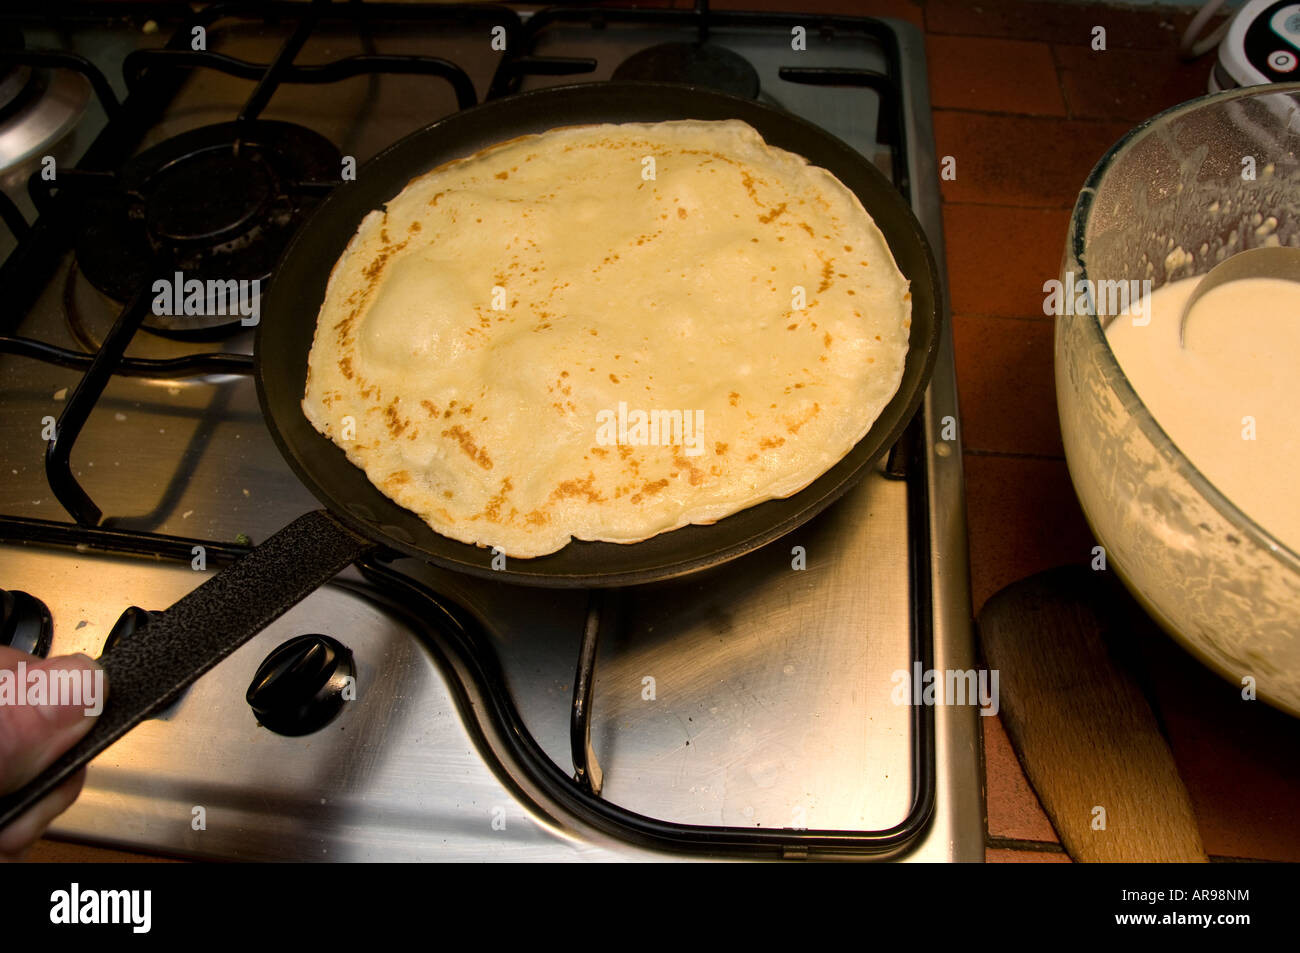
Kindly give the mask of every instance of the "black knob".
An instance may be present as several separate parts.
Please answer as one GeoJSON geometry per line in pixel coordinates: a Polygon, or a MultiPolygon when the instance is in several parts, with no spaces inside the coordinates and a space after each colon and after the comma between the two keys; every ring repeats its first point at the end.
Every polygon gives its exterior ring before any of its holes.
{"type": "Polygon", "coordinates": [[[145,626],[162,613],[148,611],[135,606],[130,606],[122,614],[115,623],[107,637],[101,651],[101,656],[113,648],[125,637],[129,636],[145,626]]]}
{"type": "Polygon", "coordinates": [[[290,736],[306,735],[322,728],[338,714],[351,692],[355,671],[350,650],[331,637],[318,634],[308,634],[289,640],[271,652],[258,669],[245,697],[261,725],[279,734],[290,736]]]}
{"type": "Polygon", "coordinates": [[[50,648],[53,628],[51,613],[42,601],[23,591],[0,590],[0,645],[11,647],[32,655],[45,658],[50,648]]]}

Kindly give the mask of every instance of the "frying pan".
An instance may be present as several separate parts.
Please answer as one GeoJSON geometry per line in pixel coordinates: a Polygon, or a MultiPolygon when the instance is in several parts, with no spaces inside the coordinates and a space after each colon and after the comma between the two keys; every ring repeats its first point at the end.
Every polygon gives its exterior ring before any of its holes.
{"type": "Polygon", "coordinates": [[[327,508],[303,515],[100,657],[110,688],[104,709],[92,731],[36,779],[0,801],[1,828],[146,717],[169,704],[192,682],[357,558],[384,547],[449,569],[519,584],[586,588],[624,586],[660,580],[715,566],[769,543],[810,519],[847,491],[899,437],[919,406],[933,366],[941,322],[936,266],[923,233],[903,198],[867,159],[826,131],[771,106],[677,83],[605,82],[546,88],[497,100],[447,117],[391,146],[358,170],[356,180],[339,186],[300,229],[277,266],[256,339],[256,381],[264,417],[286,461],[327,508]],[[554,554],[527,560],[507,560],[505,569],[492,570],[492,552],[438,535],[417,516],[385,497],[333,442],[316,432],[300,408],[317,315],[331,269],[366,214],[394,197],[411,179],[447,162],[511,138],[569,124],[739,119],[751,124],[769,144],[801,155],[829,171],[857,195],[882,232],[901,271],[911,281],[912,322],[901,387],[872,427],[842,460],[798,494],[751,507],[708,526],[689,526],[633,544],[574,541],[554,554]]]}

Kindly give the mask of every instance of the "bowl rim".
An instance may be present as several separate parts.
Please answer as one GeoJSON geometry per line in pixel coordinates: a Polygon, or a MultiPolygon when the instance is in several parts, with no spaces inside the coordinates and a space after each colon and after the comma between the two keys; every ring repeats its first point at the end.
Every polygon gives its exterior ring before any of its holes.
{"type": "MultiPolygon", "coordinates": [[[[1181,450],[1160,425],[1136,392],[1113,353],[1099,314],[1084,322],[1084,332],[1095,346],[1099,342],[1104,377],[1152,445],[1172,464],[1176,473],[1188,482],[1229,523],[1294,574],[1300,576],[1300,554],[1250,517],[1211,482],[1181,450]]],[[[1113,164],[1146,137],[1178,117],[1222,103],[1264,95],[1300,95],[1300,82],[1241,87],[1201,96],[1166,109],[1133,127],[1109,148],[1089,173],[1071,213],[1066,251],[1067,263],[1075,266],[1077,282],[1088,278],[1084,252],[1086,231],[1091,210],[1101,181],[1113,164]]]]}

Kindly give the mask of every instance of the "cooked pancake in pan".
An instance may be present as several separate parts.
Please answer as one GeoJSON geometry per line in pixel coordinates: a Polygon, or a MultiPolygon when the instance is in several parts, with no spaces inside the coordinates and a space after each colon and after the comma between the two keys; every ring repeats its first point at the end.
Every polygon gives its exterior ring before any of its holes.
{"type": "Polygon", "coordinates": [[[793,495],[835,464],[865,435],[900,385],[909,338],[911,295],[883,237],[854,194],[830,173],[767,143],[746,123],[693,121],[564,127],[504,142],[421,175],[363,222],[331,273],[309,360],[303,412],[381,491],[446,536],[524,558],[553,553],[575,539],[632,543],[691,524],[709,524],[765,500],[793,495]]]}

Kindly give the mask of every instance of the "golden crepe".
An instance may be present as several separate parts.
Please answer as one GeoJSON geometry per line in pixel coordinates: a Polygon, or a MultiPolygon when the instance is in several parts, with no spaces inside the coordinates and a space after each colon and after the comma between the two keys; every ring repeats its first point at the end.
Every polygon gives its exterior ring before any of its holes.
{"type": "Polygon", "coordinates": [[[382,210],[368,214],[331,273],[311,350],[303,411],[318,431],[335,441],[380,490],[446,536],[524,558],[550,554],[576,539],[631,543],[693,523],[708,524],[767,499],[795,494],[836,463],[862,438],[900,385],[910,326],[910,294],[882,236],[855,196],[828,172],[767,143],[746,123],[693,121],[564,127],[504,142],[415,178],[382,210]]]}

